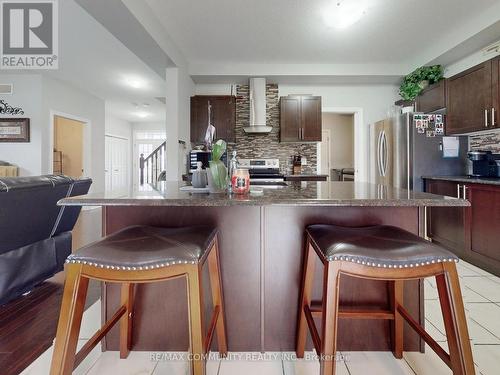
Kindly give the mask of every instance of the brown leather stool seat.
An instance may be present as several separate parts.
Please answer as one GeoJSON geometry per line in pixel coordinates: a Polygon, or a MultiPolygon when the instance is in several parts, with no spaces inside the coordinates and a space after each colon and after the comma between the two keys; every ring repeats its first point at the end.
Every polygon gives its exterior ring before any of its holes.
{"type": "MultiPolygon", "coordinates": [[[[63,298],[51,366],[51,375],[69,375],[118,322],[120,338],[119,344],[120,358],[126,358],[133,347],[132,327],[135,311],[134,303],[136,284],[159,282],[180,278],[184,278],[186,282],[187,295],[185,301],[171,300],[171,304],[186,303],[189,316],[189,330],[191,373],[195,375],[205,375],[207,352],[211,349],[212,338],[216,335],[219,352],[223,357],[227,352],[227,346],[218,243],[218,230],[211,226],[199,226],[172,228],[145,226],[132,226],[123,229],[85,247],[68,257],[66,261],[66,278],[63,298]],[[121,284],[120,305],[115,313],[107,313],[107,320],[76,354],[80,328],[89,281],[90,279],[121,284]],[[207,326],[205,323],[205,301],[203,297],[203,268],[206,263],[208,268],[213,310],[207,326]]],[[[168,317],[156,317],[160,320],[168,317]]]]}
{"type": "Polygon", "coordinates": [[[212,243],[217,232],[216,228],[208,226],[201,226],[174,228],[166,228],[146,226],[131,226],[113,234],[98,242],[85,246],[67,258],[66,263],[81,263],[108,269],[137,270],[159,268],[177,264],[197,264],[204,256],[212,243]]]}
{"type": "Polygon", "coordinates": [[[319,225],[309,225],[306,230],[312,241],[321,251],[327,261],[341,260],[375,267],[392,268],[404,268],[420,266],[440,262],[458,262],[458,257],[445,249],[421,238],[411,233],[396,227],[384,225],[379,225],[367,227],[345,227],[333,225],[319,225]]]}
{"type": "Polygon", "coordinates": [[[390,321],[391,343],[393,353],[396,358],[402,359],[404,346],[403,335],[404,320],[444,362],[452,371],[454,375],[473,375],[475,371],[469,339],[463,303],[456,266],[458,259],[453,253],[400,228],[384,225],[377,225],[365,227],[347,227],[319,224],[306,227],[306,247],[302,280],[296,348],[297,358],[304,358],[308,330],[320,361],[320,375],[336,375],[337,333],[340,318],[345,325],[347,319],[381,319],[390,321]],[[427,277],[435,277],[447,339],[448,353],[423,329],[421,316],[416,318],[404,307],[404,282],[411,280],[420,280],[427,277]],[[348,297],[348,307],[342,306],[340,299],[342,285],[347,280],[344,276],[370,280],[386,281],[389,288],[387,295],[387,303],[379,308],[372,306],[366,307],[360,300],[360,307],[352,306],[352,301],[348,297]],[[316,254],[323,266],[323,292],[320,304],[312,300],[315,271],[317,261],[316,254]],[[317,330],[315,317],[321,317],[321,331],[317,330]]]}

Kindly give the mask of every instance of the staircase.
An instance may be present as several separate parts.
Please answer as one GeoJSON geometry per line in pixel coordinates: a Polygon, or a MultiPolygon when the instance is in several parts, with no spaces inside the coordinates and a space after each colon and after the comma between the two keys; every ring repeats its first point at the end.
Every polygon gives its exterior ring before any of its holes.
{"type": "Polygon", "coordinates": [[[154,183],[158,181],[158,179],[165,170],[165,161],[166,145],[166,141],[165,141],[153,151],[145,159],[143,154],[141,154],[139,163],[140,171],[140,185],[144,185],[146,183],[154,183]]]}

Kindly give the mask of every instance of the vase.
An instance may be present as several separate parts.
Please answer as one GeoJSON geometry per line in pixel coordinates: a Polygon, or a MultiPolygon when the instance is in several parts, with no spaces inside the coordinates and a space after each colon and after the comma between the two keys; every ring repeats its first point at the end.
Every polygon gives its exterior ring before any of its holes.
{"type": "Polygon", "coordinates": [[[208,190],[210,193],[215,194],[225,193],[227,188],[227,169],[223,162],[215,162],[209,161],[210,167],[211,168],[207,168],[208,190]]]}

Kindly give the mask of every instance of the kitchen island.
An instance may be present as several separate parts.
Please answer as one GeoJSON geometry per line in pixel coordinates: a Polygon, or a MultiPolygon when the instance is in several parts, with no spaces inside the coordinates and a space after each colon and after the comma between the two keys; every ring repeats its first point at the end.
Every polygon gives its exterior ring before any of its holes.
{"type": "MultiPolygon", "coordinates": [[[[127,226],[140,224],[173,227],[206,224],[217,226],[220,233],[220,255],[227,324],[228,346],[230,351],[294,351],[304,242],[304,229],[307,225],[321,223],[351,226],[367,226],[377,224],[393,225],[423,236],[425,232],[425,207],[469,206],[466,200],[410,191],[379,185],[349,182],[306,182],[277,189],[265,189],[261,196],[191,194],[179,190],[179,183],[161,183],[155,187],[148,186],[121,196],[97,193],[62,200],[61,205],[103,206],[103,234],[110,234],[127,226]]],[[[134,311],[133,350],[166,351],[182,351],[188,348],[188,318],[185,280],[181,278],[166,282],[137,286],[134,311]]],[[[338,350],[390,350],[391,334],[389,320],[344,320],[339,321],[338,350]]],[[[389,308],[389,290],[387,282],[357,279],[342,275],[340,299],[343,308],[389,308]]],[[[421,281],[405,282],[405,305],[415,319],[423,325],[423,287],[421,281]]],[[[103,320],[109,318],[119,304],[119,286],[107,283],[103,287],[103,320]]],[[[424,347],[418,336],[408,328],[405,332],[405,350],[419,351],[424,347]]],[[[118,350],[118,328],[109,332],[103,344],[105,350],[118,350]]],[[[317,267],[313,300],[321,300],[321,268],[317,267]]],[[[207,315],[211,308],[208,289],[205,293],[207,315]]],[[[204,272],[204,285],[208,285],[208,272],[204,272]]]]}

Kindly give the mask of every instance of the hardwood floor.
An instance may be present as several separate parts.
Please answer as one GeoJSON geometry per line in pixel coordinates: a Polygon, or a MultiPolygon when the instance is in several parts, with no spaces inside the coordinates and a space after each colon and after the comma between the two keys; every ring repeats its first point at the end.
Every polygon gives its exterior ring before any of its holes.
{"type": "MultiPolygon", "coordinates": [[[[60,272],[38,286],[28,294],[0,307],[0,372],[4,375],[11,375],[18,374],[51,346],[55,336],[63,290],[64,278],[64,272],[60,272]]],[[[101,208],[82,212],[73,232],[73,251],[100,238],[101,234],[101,208]]],[[[100,298],[100,283],[90,283],[86,303],[86,309],[100,298]]]]}

